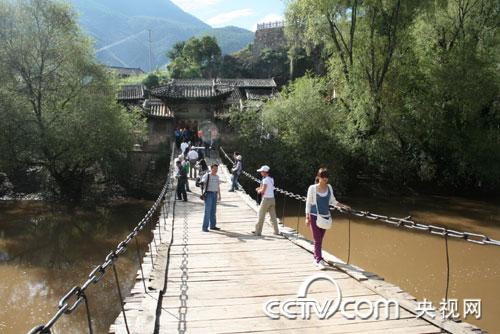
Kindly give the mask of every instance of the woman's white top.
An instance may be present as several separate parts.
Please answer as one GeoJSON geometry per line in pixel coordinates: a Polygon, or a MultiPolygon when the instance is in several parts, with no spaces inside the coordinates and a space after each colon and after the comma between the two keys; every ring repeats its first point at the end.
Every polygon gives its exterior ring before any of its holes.
{"type": "MultiPolygon", "coordinates": [[[[315,185],[311,185],[308,189],[306,200],[305,211],[306,215],[311,213],[311,207],[316,204],[316,195],[318,195],[324,197],[328,195],[328,189],[326,192],[322,193],[321,193],[317,191],[318,187],[318,184],[313,184],[315,185]]],[[[331,196],[330,195],[329,205],[333,206],[337,206],[338,202],[335,197],[333,191],[333,190],[330,184],[328,184],[328,188],[330,190],[331,196]]]]}
{"type": "Polygon", "coordinates": [[[317,191],[317,195],[321,197],[326,197],[328,194],[328,188],[325,192],[321,192],[317,191]]]}

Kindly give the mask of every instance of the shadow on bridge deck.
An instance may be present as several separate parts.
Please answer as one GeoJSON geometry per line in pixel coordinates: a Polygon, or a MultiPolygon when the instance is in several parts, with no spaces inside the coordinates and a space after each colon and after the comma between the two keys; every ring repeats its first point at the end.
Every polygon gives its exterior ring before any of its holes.
{"type": "MultiPolygon", "coordinates": [[[[229,193],[228,170],[222,165],[219,174],[225,182],[221,185],[223,202],[218,205],[217,224],[222,230],[205,233],[201,229],[204,208],[199,197],[199,189],[190,180],[193,193],[188,193],[188,202],[178,202],[166,204],[154,237],[162,240],[157,251],[151,246],[155,266],[151,266],[150,254],[146,254],[146,281],[148,293],[144,293],[143,283],[139,274],[137,283],[125,306],[128,326],[131,333],[246,333],[254,332],[289,333],[476,333],[481,331],[470,324],[416,317],[416,301],[412,296],[374,274],[368,273],[359,268],[344,263],[330,254],[325,254],[325,258],[335,265],[322,272],[335,280],[342,292],[342,301],[352,301],[346,308],[346,315],[354,315],[354,301],[396,300],[400,306],[389,306],[388,319],[381,313],[380,319],[348,319],[338,311],[329,319],[321,320],[313,313],[309,320],[299,319],[291,320],[283,316],[273,321],[263,311],[263,304],[270,299],[281,301],[297,297],[297,291],[304,280],[318,272],[312,261],[311,243],[302,238],[296,238],[293,231],[282,226],[284,237],[272,235],[272,228],[266,225],[262,237],[255,237],[250,233],[256,220],[256,203],[248,196],[242,193],[229,193]],[[166,211],[171,214],[166,218],[166,211]]],[[[310,286],[308,298],[315,298],[323,305],[328,298],[337,297],[337,289],[329,281],[319,281],[310,286]]],[[[111,329],[110,333],[127,333],[121,313],[111,329]]],[[[370,311],[368,302],[359,305],[360,314],[366,314],[370,311]]],[[[280,311],[276,306],[273,311],[280,311]]]]}

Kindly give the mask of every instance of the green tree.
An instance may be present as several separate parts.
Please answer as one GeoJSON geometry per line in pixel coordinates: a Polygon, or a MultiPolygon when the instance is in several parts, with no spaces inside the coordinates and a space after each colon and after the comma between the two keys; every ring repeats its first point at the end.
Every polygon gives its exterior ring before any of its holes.
{"type": "Polygon", "coordinates": [[[287,7],[287,34],[292,44],[288,56],[295,61],[302,46],[310,54],[316,49],[328,66],[327,74],[318,78],[306,76],[291,83],[275,98],[257,110],[252,110],[254,117],[246,118],[236,113],[231,124],[239,130],[243,143],[253,148],[246,153],[253,158],[258,149],[273,157],[273,163],[288,168],[282,177],[291,178],[289,186],[296,185],[301,176],[293,173],[309,173],[312,165],[329,164],[340,168],[338,184],[349,185],[359,174],[384,186],[403,189],[416,187],[437,190],[475,190],[500,191],[500,160],[499,45],[498,23],[500,19],[498,0],[399,1],[381,1],[294,0],[287,7]],[[262,141],[261,131],[273,133],[271,145],[250,146],[251,142],[262,141]],[[286,157],[281,156],[281,150],[288,152],[286,157]]]}
{"type": "Polygon", "coordinates": [[[210,36],[205,36],[201,38],[194,37],[184,42],[178,42],[173,47],[166,55],[171,59],[171,63],[167,66],[172,78],[213,78],[217,76],[220,70],[221,58],[221,51],[215,38],[210,36]]]}
{"type": "Polygon", "coordinates": [[[104,67],[95,61],[90,42],[78,29],[74,14],[66,4],[48,0],[25,0],[12,2],[1,2],[0,7],[0,69],[2,84],[0,91],[0,144],[2,165],[44,168],[57,185],[57,192],[64,198],[76,201],[81,200],[96,171],[103,172],[112,178],[114,168],[126,159],[127,152],[133,144],[132,129],[136,127],[144,129],[137,115],[127,112],[115,102],[116,92],[104,67]]]}
{"type": "Polygon", "coordinates": [[[286,30],[290,39],[301,39],[307,46],[323,45],[330,67],[330,74],[337,87],[337,96],[348,112],[358,113],[359,121],[362,126],[358,127],[359,135],[367,137],[373,135],[380,129],[382,122],[384,84],[395,55],[399,55],[400,45],[419,10],[426,5],[426,1],[410,1],[392,0],[388,1],[334,0],[295,0],[290,3],[287,9],[287,20],[291,23],[286,30]],[[366,101],[365,105],[358,105],[362,101],[366,101]],[[366,108],[371,108],[370,112],[366,114],[366,108]]]}
{"type": "Polygon", "coordinates": [[[154,73],[150,73],[143,81],[143,84],[149,89],[156,87],[160,85],[160,77],[158,74],[154,73]]]}
{"type": "Polygon", "coordinates": [[[329,166],[333,172],[333,182],[340,191],[345,190],[351,181],[355,169],[342,143],[338,138],[340,131],[341,123],[338,118],[339,114],[335,112],[335,105],[324,98],[330,91],[325,79],[304,76],[298,79],[282,90],[279,96],[271,100],[260,108],[248,106],[244,111],[233,110],[231,114],[231,123],[238,135],[238,149],[245,157],[245,165],[252,169],[265,163],[272,163],[273,174],[277,177],[281,184],[285,184],[291,189],[302,191],[313,181],[313,177],[320,166],[329,166]],[[272,156],[272,162],[264,161],[272,156]]]}
{"type": "Polygon", "coordinates": [[[435,180],[439,183],[456,187],[494,187],[499,185],[500,175],[500,113],[498,101],[499,84],[498,65],[499,46],[498,27],[500,20],[500,9],[496,1],[482,0],[477,1],[461,0],[451,0],[444,3],[437,3],[418,17],[412,34],[413,48],[413,65],[406,64],[408,76],[393,79],[393,88],[398,87],[402,92],[398,105],[404,106],[405,122],[394,122],[394,129],[401,134],[409,130],[413,137],[405,146],[411,145],[416,154],[418,173],[423,180],[435,180]]]}

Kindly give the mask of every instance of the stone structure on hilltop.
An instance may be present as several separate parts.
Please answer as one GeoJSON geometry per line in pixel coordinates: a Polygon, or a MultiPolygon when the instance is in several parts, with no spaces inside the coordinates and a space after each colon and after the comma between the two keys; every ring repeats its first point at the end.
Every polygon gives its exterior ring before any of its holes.
{"type": "Polygon", "coordinates": [[[278,50],[283,49],[287,47],[287,43],[285,33],[284,31],[285,23],[284,21],[279,21],[275,22],[267,23],[262,23],[257,25],[257,29],[255,35],[252,52],[255,57],[259,56],[262,50],[267,48],[273,50],[278,50]]]}

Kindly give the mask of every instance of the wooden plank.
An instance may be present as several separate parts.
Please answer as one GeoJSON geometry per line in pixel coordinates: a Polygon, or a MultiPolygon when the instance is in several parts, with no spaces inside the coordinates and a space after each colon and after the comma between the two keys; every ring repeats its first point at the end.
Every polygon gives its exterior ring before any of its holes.
{"type": "MultiPolygon", "coordinates": [[[[140,275],[133,290],[135,294],[127,299],[126,307],[133,322],[133,333],[152,333],[155,321],[159,321],[159,334],[177,332],[185,326],[185,333],[369,333],[375,334],[390,333],[420,334],[444,333],[443,327],[453,333],[477,333],[476,328],[468,324],[435,322],[415,317],[415,297],[377,276],[358,267],[346,264],[330,254],[325,254],[327,259],[336,265],[327,272],[339,284],[344,300],[358,301],[362,300],[373,301],[395,299],[400,303],[399,310],[391,306],[389,319],[347,319],[339,312],[327,320],[321,320],[316,317],[306,320],[300,319],[292,320],[282,317],[276,321],[267,317],[262,310],[263,304],[271,298],[287,299],[296,297],[300,284],[311,275],[318,272],[312,261],[310,242],[301,237],[297,238],[293,229],[282,227],[285,237],[271,235],[272,229],[265,225],[263,238],[254,236],[250,233],[255,224],[257,205],[247,194],[228,192],[227,169],[221,165],[220,174],[227,181],[221,185],[223,202],[219,204],[217,218],[222,231],[201,232],[204,207],[197,194],[198,189],[192,183],[190,188],[196,192],[188,194],[188,202],[176,202],[174,226],[166,291],[163,295],[159,320],[155,317],[160,295],[141,296],[139,283],[142,284],[140,275]],[[186,292],[185,323],[181,322],[181,290],[186,292]],[[187,213],[187,226],[183,216],[187,213]]],[[[307,297],[323,301],[335,295],[335,289],[327,282],[314,282],[307,297]]],[[[157,294],[165,272],[165,265],[148,266],[149,283],[157,294]]],[[[112,328],[118,333],[123,329],[123,319],[119,317],[112,328]]],[[[154,257],[165,257],[166,248],[161,248],[158,253],[150,247],[154,257]]],[[[353,311],[354,305],[350,304],[346,311],[353,311]]],[[[367,310],[368,305],[361,305],[360,310],[367,310]]],[[[162,233],[162,241],[167,238],[162,233]]]]}

